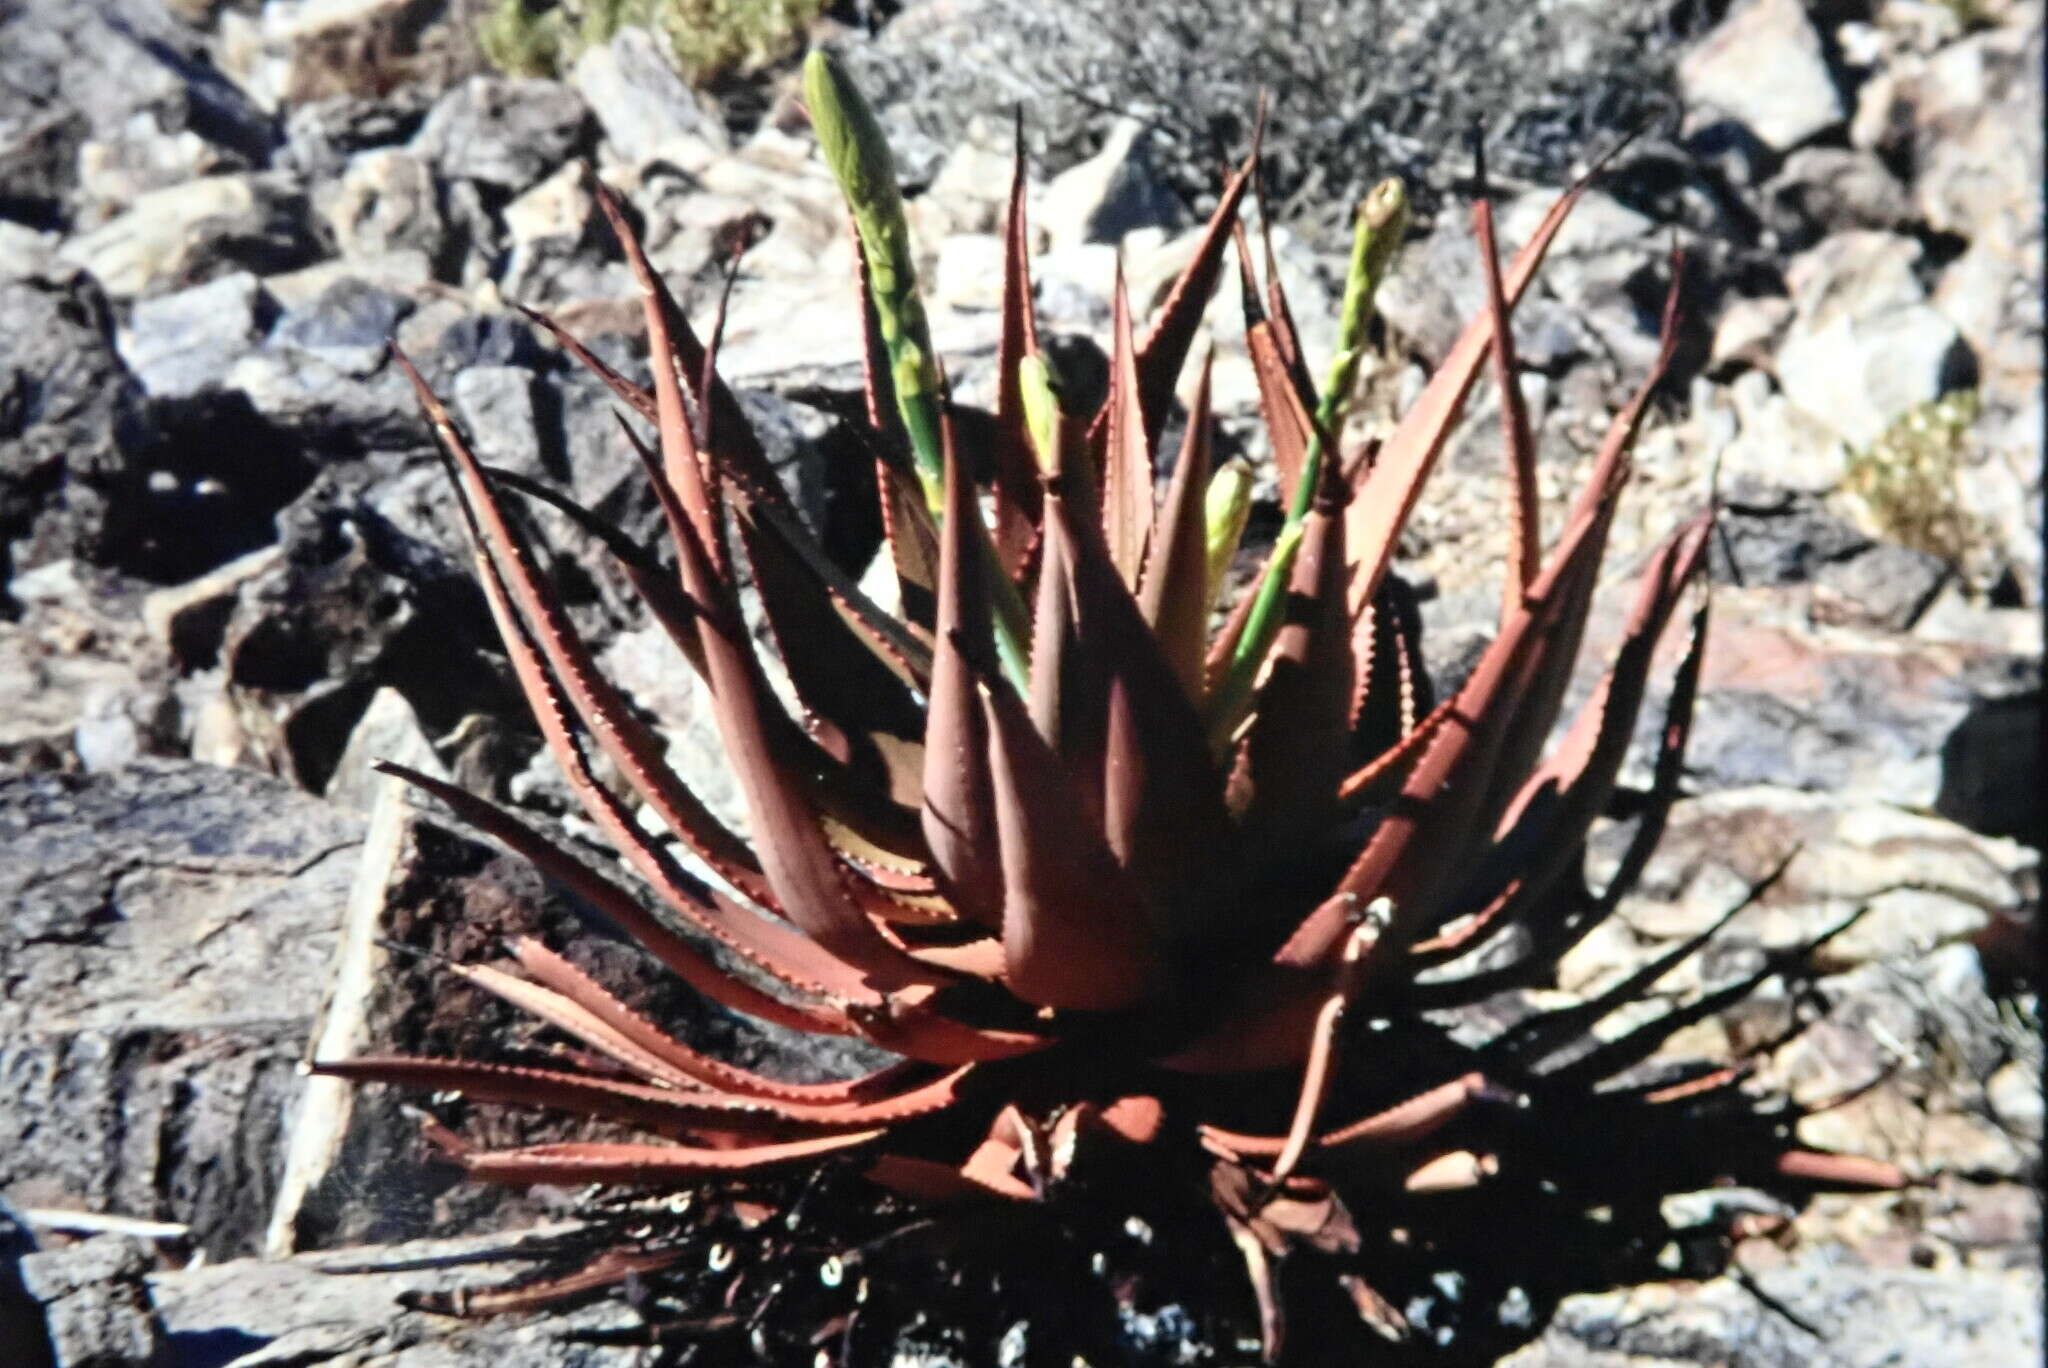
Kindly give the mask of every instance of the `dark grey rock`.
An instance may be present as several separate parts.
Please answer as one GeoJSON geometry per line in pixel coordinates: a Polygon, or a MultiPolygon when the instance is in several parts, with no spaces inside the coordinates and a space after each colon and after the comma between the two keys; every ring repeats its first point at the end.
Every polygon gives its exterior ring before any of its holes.
{"type": "Polygon", "coordinates": [[[1816,620],[1878,627],[1893,631],[1907,631],[1927,608],[1950,576],[1950,567],[1937,556],[1898,545],[1882,543],[1845,558],[1823,562],[1814,578],[1813,612],[1816,620]]]}
{"type": "Polygon", "coordinates": [[[14,541],[13,562],[24,568],[73,554],[96,563],[118,558],[139,503],[141,466],[163,441],[136,384],[121,363],[113,345],[110,311],[103,294],[89,277],[75,274],[0,281],[0,316],[7,324],[0,344],[0,543],[14,541]]]}
{"type": "Polygon", "coordinates": [[[1815,244],[1830,233],[1855,228],[1898,231],[1915,218],[1905,187],[1873,153],[1848,148],[1811,146],[1793,153],[1762,191],[1764,221],[1776,233],[1780,251],[1799,251],[1815,244]]]}
{"type": "Polygon", "coordinates": [[[314,184],[338,178],[355,152],[403,144],[416,134],[432,99],[426,83],[411,83],[377,96],[342,95],[296,104],[285,113],[283,128],[284,145],[277,152],[275,164],[295,171],[314,184]]]}
{"type": "Polygon", "coordinates": [[[402,320],[413,309],[412,301],[352,277],[335,281],[310,304],[282,315],[271,334],[272,344],[331,355],[338,364],[370,368],[380,359],[402,320]]]}
{"type": "Polygon", "coordinates": [[[10,985],[0,1013],[0,1187],[18,1205],[62,1206],[187,1224],[195,1243],[217,1258],[249,1251],[261,1235],[278,1172],[286,1097],[331,953],[337,914],[352,878],[359,822],[264,776],[180,761],[144,760],[115,773],[89,776],[35,775],[0,779],[0,910],[0,974],[10,985]]]}
{"type": "Polygon", "coordinates": [[[230,691],[245,702],[245,718],[262,733],[259,747],[310,791],[322,792],[358,718],[379,686],[397,689],[415,709],[428,736],[442,735],[471,713],[518,714],[516,696],[502,670],[482,665],[497,637],[465,561],[400,531],[370,506],[365,495],[381,472],[363,467],[325,472],[278,520],[283,562],[243,586],[221,640],[230,691]]]}
{"type": "Polygon", "coordinates": [[[476,180],[510,193],[522,192],[576,154],[587,150],[596,129],[590,113],[573,89],[555,82],[479,75],[471,78],[434,104],[410,146],[430,161],[444,178],[476,180]]]}
{"type": "Polygon", "coordinates": [[[1824,566],[1858,557],[1873,546],[1872,539],[1847,523],[1821,510],[1817,501],[1783,493],[1764,504],[1731,503],[1726,510],[1712,553],[1712,572],[1717,580],[1753,586],[1798,584],[1812,581],[1824,566]]]}

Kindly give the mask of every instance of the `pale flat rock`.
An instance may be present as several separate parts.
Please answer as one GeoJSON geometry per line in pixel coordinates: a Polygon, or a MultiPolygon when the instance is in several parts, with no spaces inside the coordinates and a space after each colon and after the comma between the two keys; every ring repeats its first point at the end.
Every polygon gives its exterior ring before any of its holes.
{"type": "Polygon", "coordinates": [[[1678,73],[1680,89],[1689,104],[1708,104],[1741,122],[1769,147],[1785,152],[1842,121],[1848,111],[1827,67],[1818,33],[1800,0],[1751,0],[1724,20],[1681,60],[1678,73]]]}

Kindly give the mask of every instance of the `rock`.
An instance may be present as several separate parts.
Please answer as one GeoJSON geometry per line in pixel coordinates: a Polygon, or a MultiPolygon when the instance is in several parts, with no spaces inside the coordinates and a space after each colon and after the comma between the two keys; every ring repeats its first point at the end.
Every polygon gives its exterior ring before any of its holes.
{"type": "Polygon", "coordinates": [[[0,357],[0,469],[0,543],[13,542],[12,561],[22,568],[73,555],[97,564],[119,559],[139,506],[143,466],[162,445],[163,434],[115,351],[110,310],[103,294],[89,277],[71,273],[0,282],[0,317],[7,319],[8,341],[0,357]]]}
{"type": "Polygon", "coordinates": [[[0,1008],[0,1073],[12,1081],[0,1105],[0,1190],[21,1205],[70,1206],[188,1224],[195,1244],[217,1259],[252,1248],[267,1215],[286,1095],[332,946],[333,911],[347,887],[360,827],[354,820],[259,774],[150,759],[108,775],[0,778],[0,827],[11,855],[0,871],[0,900],[11,910],[0,932],[0,965],[13,988],[0,1008]]]}
{"type": "Polygon", "coordinates": [[[1755,367],[1768,366],[1778,339],[1795,312],[1791,301],[1781,296],[1766,296],[1757,298],[1735,297],[1725,304],[1715,328],[1709,352],[1708,369],[1715,370],[1736,365],[1755,367]]]}
{"type": "Polygon", "coordinates": [[[458,373],[450,393],[456,414],[477,455],[487,463],[533,477],[545,477],[536,413],[532,376],[523,369],[506,366],[476,366],[458,373]]]}
{"type": "Polygon", "coordinates": [[[1930,305],[1913,271],[1922,251],[1912,238],[1854,230],[1832,235],[1794,260],[1786,275],[1796,312],[1777,354],[1775,371],[1788,399],[1854,446],[1874,442],[1902,413],[1955,387],[1968,375],[1970,359],[1953,322],[1930,305]]]}
{"type": "Polygon", "coordinates": [[[1898,545],[1879,545],[1849,558],[1825,563],[1816,577],[1812,611],[1816,621],[1897,631],[1909,631],[1950,576],[1950,567],[1937,556],[1898,545]]]}
{"type": "Polygon", "coordinates": [[[422,729],[416,713],[400,692],[388,687],[377,690],[355,727],[327,785],[325,795],[328,801],[348,810],[369,815],[381,789],[399,781],[374,769],[375,764],[384,761],[399,763],[445,781],[451,777],[422,729]]]}
{"type": "MultiPolygon", "coordinates": [[[[1766,783],[1818,792],[1847,791],[1878,793],[1899,806],[1940,813],[1975,829],[2003,833],[2028,830],[2016,808],[2038,812],[2036,787],[2019,760],[2038,744],[2038,720],[2024,715],[2041,688],[2036,661],[1971,647],[1922,642],[1838,627],[1817,631],[1806,624],[1795,599],[1767,589],[1720,590],[1687,763],[1703,790],[1766,783]]],[[[1645,712],[1645,738],[1660,714],[1654,702],[1645,712]]]]}
{"type": "Polygon", "coordinates": [[[149,395],[181,398],[218,385],[230,363],[257,344],[265,323],[268,301],[257,277],[239,271],[199,286],[138,302],[117,341],[123,359],[149,395]]]}
{"type": "Polygon", "coordinates": [[[573,90],[553,82],[479,75],[470,78],[435,104],[409,147],[430,163],[441,177],[476,180],[516,195],[586,149],[593,131],[589,111],[573,90]]]}
{"type": "Polygon", "coordinates": [[[505,296],[533,306],[551,306],[572,300],[617,296],[630,292],[630,277],[621,265],[605,263],[603,250],[613,246],[608,228],[601,229],[587,166],[573,161],[507,205],[502,216],[510,251],[499,285],[505,296]]]}
{"type": "Polygon", "coordinates": [[[1904,186],[1874,155],[1854,148],[1808,147],[1794,152],[1762,191],[1764,221],[1777,234],[1780,250],[1798,251],[1812,245],[1828,233],[1852,229],[1900,231],[1916,217],[1904,186]]]}
{"type": "Polygon", "coordinates": [[[1183,217],[1182,207],[1153,170],[1144,140],[1147,130],[1136,120],[1122,120],[1114,127],[1095,156],[1055,177],[1042,191],[1030,213],[1055,248],[1094,242],[1114,243],[1133,230],[1146,227],[1177,228],[1183,217]]]}
{"type": "Polygon", "coordinates": [[[439,259],[447,246],[446,228],[437,201],[437,189],[430,169],[420,157],[399,148],[380,148],[355,154],[337,180],[320,185],[315,202],[344,258],[379,257],[400,249],[418,250],[431,261],[439,259]]]}
{"type": "Polygon", "coordinates": [[[189,130],[163,132],[153,114],[138,113],[112,137],[87,139],[78,147],[78,203],[73,219],[74,228],[88,228],[102,224],[150,192],[206,176],[249,169],[244,161],[189,130]]]}
{"type": "Polygon", "coordinates": [[[1713,574],[1718,581],[1750,586],[1781,586],[1808,583],[1819,577],[1827,567],[1862,557],[1874,547],[1871,537],[1821,509],[1813,499],[1786,497],[1759,502],[1739,483],[1731,480],[1729,500],[1712,558],[1713,574]]]}
{"type": "Polygon", "coordinates": [[[221,17],[218,45],[222,67],[264,109],[273,111],[298,102],[348,94],[364,87],[380,65],[388,73],[402,53],[416,48],[420,20],[418,7],[410,0],[267,0],[254,15],[232,10],[221,17]]]}
{"type": "Polygon", "coordinates": [[[1991,403],[2021,408],[2040,401],[2044,329],[2042,299],[2030,272],[1987,244],[1976,243],[1945,268],[1935,288],[1933,303],[1957,326],[1977,359],[1979,392],[1991,403]]]}
{"type": "Polygon", "coordinates": [[[65,242],[59,255],[93,274],[110,296],[123,299],[181,288],[241,268],[261,274],[292,268],[312,260],[318,250],[308,227],[304,196],[285,180],[268,174],[213,176],[152,191],[138,198],[132,207],[103,226],[65,242]]]}
{"type": "Polygon", "coordinates": [[[298,104],[285,113],[283,124],[284,143],[273,160],[273,165],[296,172],[305,182],[318,186],[341,177],[353,158],[369,150],[396,147],[414,136],[431,102],[431,86],[420,81],[377,95],[345,94],[298,104]]]}
{"type": "Polygon", "coordinates": [[[2039,258],[2042,218],[2037,188],[2042,178],[2042,139],[2037,135],[2042,26],[2038,16],[1960,38],[1926,59],[1902,58],[1864,84],[1860,94],[1850,140],[1895,164],[1911,166],[1914,203],[1931,228],[1968,237],[2020,265],[2039,258]]]}
{"type": "Polygon", "coordinates": [[[971,122],[967,137],[950,153],[925,191],[910,203],[909,211],[918,240],[941,243],[954,233],[998,233],[1009,195],[1014,160],[1006,130],[999,132],[986,120],[971,122]]]}
{"type": "Polygon", "coordinates": [[[375,369],[402,319],[413,307],[410,300],[347,277],[322,292],[310,305],[290,310],[278,320],[269,340],[275,345],[321,354],[338,365],[355,370],[375,369]]]}
{"type": "Polygon", "coordinates": [[[1663,1285],[1568,1296],[1541,1339],[1500,1361],[1502,1368],[1675,1368],[1704,1361],[1767,1364],[1807,1362],[1822,1343],[1831,1361],[1908,1368],[2001,1368],[2039,1354],[2039,1272],[1866,1267],[1826,1246],[1801,1250],[1786,1262],[1753,1275],[1760,1293],[1795,1316],[1760,1314],[1756,1295],[1730,1275],[1697,1286],[1663,1285]]]}
{"type": "Polygon", "coordinates": [[[282,549],[274,545],[257,549],[190,582],[148,593],[141,605],[141,623],[151,637],[169,649],[182,668],[189,670],[210,666],[217,656],[222,632],[241,585],[274,569],[282,558],[282,549]]]}
{"type": "Polygon", "coordinates": [[[1783,153],[1843,121],[1847,112],[1824,57],[1820,37],[1799,0],[1749,0],[1708,33],[1678,64],[1679,88],[1688,104],[1707,104],[1740,121],[1770,148],[1783,153]]]}
{"type": "Polygon", "coordinates": [[[167,1342],[182,1346],[230,1345],[273,1362],[324,1363],[351,1359],[390,1368],[629,1368],[639,1351],[602,1342],[637,1325],[639,1316],[621,1301],[604,1301],[539,1317],[452,1319],[404,1308],[406,1295],[488,1287],[519,1278],[533,1265],[518,1255],[572,1229],[560,1224],[526,1233],[481,1235],[303,1255],[276,1261],[245,1260],[150,1273],[146,1288],[167,1342]]]}
{"type": "MultiPolygon", "coordinates": [[[[1812,967],[1828,976],[1924,956],[1945,947],[1963,947],[1997,915],[2026,909],[2039,868],[2039,855],[2012,839],[1979,835],[1943,818],[1909,813],[1855,792],[1803,792],[1762,786],[1707,793],[1679,804],[1637,887],[1621,900],[1616,920],[1602,927],[1570,952],[1559,968],[1559,986],[1579,993],[1604,976],[1625,972],[1685,938],[1706,930],[1782,865],[1782,873],[1714,939],[1713,946],[1663,980],[1675,989],[1722,981],[1752,949],[1795,946],[1833,927],[1866,903],[1869,911],[1813,954],[1812,967]]],[[[1588,867],[1597,884],[1613,868],[1629,830],[1618,825],[1595,835],[1588,867]]]]}
{"type": "Polygon", "coordinates": [[[151,1361],[160,1344],[142,1277],[154,1261],[152,1249],[141,1241],[117,1235],[101,1235],[63,1252],[31,1255],[22,1261],[23,1280],[28,1292],[41,1303],[55,1360],[59,1368],[118,1368],[151,1361]]]}
{"type": "Polygon", "coordinates": [[[135,590],[120,578],[62,559],[17,576],[13,588],[21,609],[17,621],[0,620],[0,694],[9,704],[0,721],[0,769],[110,769],[145,753],[170,754],[178,750],[178,712],[171,691],[169,654],[148,639],[139,626],[135,590]]]}
{"type": "Polygon", "coordinates": [[[1712,407],[1732,406],[1737,427],[1734,437],[1721,451],[1722,472],[1734,485],[1746,481],[1760,487],[1809,495],[1828,494],[1840,488],[1847,472],[1847,448],[1836,432],[1773,388],[1769,375],[1760,370],[1740,374],[1732,385],[1711,400],[1712,407]]]}
{"type": "Polygon", "coordinates": [[[310,792],[324,791],[352,731],[378,687],[396,688],[415,709],[429,735],[445,734],[471,713],[521,715],[522,708],[495,656],[482,654],[497,638],[468,569],[439,548],[404,534],[369,505],[364,487],[378,472],[359,468],[328,471],[277,520],[286,558],[275,569],[244,584],[224,630],[220,654],[230,695],[238,699],[252,749],[270,768],[293,777],[310,792]]]}
{"type": "Polygon", "coordinates": [[[1002,308],[1005,249],[1002,238],[994,234],[962,233],[947,237],[942,241],[932,279],[931,296],[934,301],[956,309],[990,310],[1002,308]]]}
{"type": "Polygon", "coordinates": [[[602,127],[605,140],[624,162],[641,163],[659,158],[692,173],[730,149],[730,138],[714,113],[707,111],[661,51],[654,36],[644,27],[619,28],[608,42],[586,48],[576,61],[569,78],[602,127]]]}

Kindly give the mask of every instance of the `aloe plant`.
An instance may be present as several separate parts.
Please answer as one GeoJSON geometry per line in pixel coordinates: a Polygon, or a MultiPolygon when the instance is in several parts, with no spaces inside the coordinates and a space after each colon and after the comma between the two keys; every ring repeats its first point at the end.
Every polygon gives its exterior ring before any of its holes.
{"type": "MultiPolygon", "coordinates": [[[[1243,1260],[1264,1357],[1279,1358],[1297,1305],[1277,1270],[1299,1258],[1372,1335],[1419,1334],[1375,1284],[1400,1248],[1431,1249],[1425,1221],[1497,1189],[1583,1209],[1623,1173],[1672,1191],[1719,1181],[1894,1186],[1890,1166],[1799,1148],[1784,1117],[1744,1102],[1742,1060],[1640,1076],[1671,1033],[1734,1000],[1762,977],[1616,1025],[1697,941],[1586,1001],[1522,1016],[1478,1044],[1452,1039],[1427,1016],[1534,984],[1612,911],[1654,844],[1677,790],[1709,615],[1700,580],[1712,510],[1677,526],[1643,566],[1614,659],[1551,749],[1638,428],[1677,339],[1676,269],[1658,362],[1612,427],[1552,546],[1539,548],[1531,430],[1512,397],[1505,402],[1507,588],[1495,639],[1457,692],[1427,707],[1415,630],[1390,565],[1398,535],[1488,359],[1513,395],[1511,314],[1585,184],[1569,189],[1504,269],[1493,252],[1490,209],[1475,206],[1489,295],[1400,424],[1369,450],[1340,445],[1371,296],[1400,232],[1398,185],[1365,207],[1339,352],[1319,393],[1268,256],[1264,291],[1238,216],[1257,173],[1257,150],[1229,177],[1188,265],[1142,334],[1118,287],[1107,398],[1096,413],[1069,413],[1031,312],[1021,158],[1009,208],[994,452],[970,461],[923,329],[886,151],[843,76],[816,58],[806,77],[827,158],[846,187],[864,258],[874,445],[904,614],[885,613],[829,560],[784,493],[715,360],[645,257],[618,203],[598,191],[643,295],[654,385],[640,388],[534,315],[615,392],[661,508],[674,566],[560,495],[484,466],[402,354],[452,465],[480,581],[543,736],[579,802],[634,877],[586,861],[511,812],[439,779],[386,765],[528,860],[709,1001],[783,1029],[870,1041],[898,1061],[865,1076],[797,1083],[716,1058],[669,1033],[538,940],[512,944],[511,963],[451,969],[575,1042],[574,1067],[382,1056],[318,1062],[321,1073],[593,1118],[632,1135],[482,1150],[433,1124],[428,1137],[474,1180],[655,1189],[783,1216],[762,1251],[803,1249],[798,1212],[815,1182],[871,1195],[840,1208],[846,1221],[902,1212],[901,1228],[1020,1232],[1042,1211],[1118,1212],[1141,1191],[1180,1229],[1210,1229],[1243,1260]],[[600,669],[530,550],[506,493],[542,498],[601,540],[703,683],[749,819],[746,839],[709,811],[600,669]],[[1215,602],[1245,523],[1250,478],[1241,463],[1212,470],[1209,357],[1194,366],[1183,437],[1161,488],[1159,438],[1233,239],[1241,250],[1247,336],[1289,516],[1250,593],[1215,602]],[[1610,808],[1664,637],[1684,638],[1636,833],[1614,880],[1596,894],[1581,873],[1589,829],[1610,808]],[[740,581],[750,579],[801,712],[787,710],[741,617],[740,581]]],[[[471,1311],[525,1307],[681,1267],[708,1224],[634,1210],[594,1261],[524,1288],[470,1297],[471,1311]]],[[[780,1274],[716,1285],[753,1310],[688,1322],[742,1345],[794,1294],[780,1274]]],[[[807,1286],[852,1286],[838,1253],[807,1286]]],[[[732,1246],[716,1243],[698,1281],[726,1273],[732,1246]]],[[[1801,946],[1763,971],[1793,972],[1801,946]]]]}

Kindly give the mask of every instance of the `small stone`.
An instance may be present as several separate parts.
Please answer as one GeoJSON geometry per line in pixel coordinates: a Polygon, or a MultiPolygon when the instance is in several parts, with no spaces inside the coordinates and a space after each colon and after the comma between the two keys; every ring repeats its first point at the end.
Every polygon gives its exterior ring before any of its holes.
{"type": "Polygon", "coordinates": [[[478,180],[513,193],[526,190],[587,145],[592,129],[589,112],[574,90],[554,82],[478,75],[463,83],[433,106],[410,148],[433,164],[442,177],[478,180]]]}
{"type": "Polygon", "coordinates": [[[322,187],[316,202],[343,257],[379,257],[400,249],[415,249],[434,260],[444,249],[447,230],[437,202],[436,186],[430,169],[420,157],[399,148],[380,148],[352,156],[339,180],[322,187]]]}
{"type": "Polygon", "coordinates": [[[661,158],[686,171],[694,171],[730,149],[730,140],[721,122],[701,104],[645,27],[621,27],[608,42],[587,48],[577,60],[569,78],[603,128],[605,140],[624,162],[639,163],[661,158]]]}
{"type": "Polygon", "coordinates": [[[1757,367],[1768,365],[1778,339],[1794,314],[1791,300],[1780,296],[1765,296],[1756,298],[1735,298],[1725,305],[1715,329],[1709,354],[1709,370],[1734,365],[1757,367]]]}
{"type": "Polygon", "coordinates": [[[125,299],[196,283],[238,265],[262,274],[310,261],[317,249],[305,224],[303,195],[273,176],[230,175],[209,177],[152,191],[138,198],[133,207],[101,227],[67,241],[58,255],[92,273],[110,296],[125,299]]]}
{"type": "Polygon", "coordinates": [[[1786,275],[1797,312],[1777,353],[1775,371],[1788,399],[1855,447],[1874,443],[1905,411],[1942,395],[1962,376],[1969,357],[1954,323],[1929,304],[1912,270],[1922,251],[1913,239],[1884,233],[1856,231],[1834,234],[1794,260],[1786,275]]]}
{"type": "Polygon", "coordinates": [[[1849,229],[1900,230],[1915,218],[1905,187],[1872,153],[1853,148],[1807,147],[1794,152],[1763,190],[1765,222],[1777,233],[1780,250],[1802,250],[1830,232],[1849,229]]]}
{"type": "Polygon", "coordinates": [[[1950,576],[1950,567],[1938,557],[1900,545],[1878,545],[1850,558],[1824,563],[1815,577],[1812,613],[1817,622],[1878,627],[1890,631],[1909,631],[1950,576]]]}
{"type": "Polygon", "coordinates": [[[389,760],[447,782],[450,776],[425,734],[413,707],[398,690],[386,687],[377,690],[352,732],[324,792],[327,800],[349,810],[369,813],[382,786],[403,782],[374,768],[378,762],[389,760]]]}
{"type": "Polygon", "coordinates": [[[1677,79],[1687,103],[1711,105],[1738,120],[1770,147],[1783,153],[1841,122],[1847,111],[1825,60],[1820,38],[1800,0],[1752,0],[1730,14],[1680,61],[1677,79]]]}
{"type": "Polygon", "coordinates": [[[1119,120],[1096,155],[1060,174],[1045,187],[1032,208],[1032,219],[1043,228],[1054,247],[1118,242],[1125,234],[1142,227],[1178,228],[1183,208],[1154,172],[1145,146],[1145,127],[1135,120],[1119,120]]]}
{"type": "Polygon", "coordinates": [[[290,311],[280,319],[270,335],[273,346],[315,353],[346,370],[365,374],[379,366],[399,323],[412,308],[410,300],[346,276],[325,289],[311,304],[290,311]]]}
{"type": "Polygon", "coordinates": [[[261,283],[248,272],[238,272],[189,289],[139,302],[118,338],[120,353],[147,393],[155,397],[183,397],[218,384],[231,362],[259,341],[259,312],[266,301],[261,283]]]}
{"type": "Polygon", "coordinates": [[[532,379],[526,370],[508,366],[473,366],[457,374],[450,395],[461,424],[480,460],[533,478],[545,475],[537,426],[532,379]]]}

